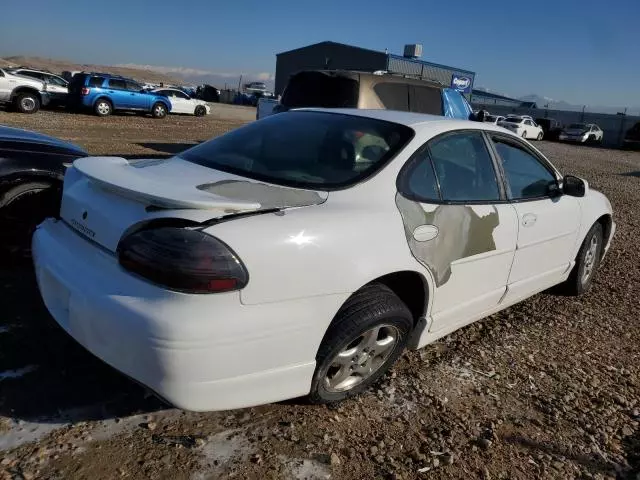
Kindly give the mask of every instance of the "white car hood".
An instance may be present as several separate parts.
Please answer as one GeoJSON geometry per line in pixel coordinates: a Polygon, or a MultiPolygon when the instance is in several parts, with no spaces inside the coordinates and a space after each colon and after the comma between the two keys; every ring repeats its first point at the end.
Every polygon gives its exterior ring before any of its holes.
{"type": "Polygon", "coordinates": [[[61,211],[61,218],[80,233],[111,251],[115,251],[122,236],[133,227],[141,222],[161,218],[175,218],[198,223],[239,213],[307,206],[323,203],[327,199],[328,193],[279,186],[245,178],[198,165],[176,157],[166,160],[145,160],[132,162],[116,157],[87,157],[75,161],[72,168],[68,169],[65,179],[61,211]]]}

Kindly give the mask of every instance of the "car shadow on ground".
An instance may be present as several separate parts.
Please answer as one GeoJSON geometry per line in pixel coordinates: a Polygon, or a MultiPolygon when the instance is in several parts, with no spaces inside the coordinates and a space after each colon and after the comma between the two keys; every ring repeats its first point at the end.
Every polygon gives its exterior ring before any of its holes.
{"type": "Polygon", "coordinates": [[[640,178],[640,171],[629,171],[631,172],[621,173],[620,176],[622,176],[635,177],[640,178]]]}
{"type": "Polygon", "coordinates": [[[152,143],[145,142],[136,144],[140,146],[145,148],[150,149],[163,154],[168,154],[173,155],[178,154],[202,142],[186,143],[152,143]]]}
{"type": "Polygon", "coordinates": [[[76,421],[106,419],[141,413],[146,413],[168,408],[161,401],[150,395],[143,388],[99,360],[84,349],[62,330],[50,316],[41,300],[31,264],[17,264],[0,270],[0,296],[3,300],[2,316],[0,320],[0,415],[20,420],[58,423],[62,419],[76,421]]]}

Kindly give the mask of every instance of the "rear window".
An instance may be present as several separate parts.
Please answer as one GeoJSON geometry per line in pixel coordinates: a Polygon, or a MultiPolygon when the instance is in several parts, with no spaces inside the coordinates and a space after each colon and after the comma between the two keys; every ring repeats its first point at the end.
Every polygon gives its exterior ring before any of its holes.
{"type": "Polygon", "coordinates": [[[100,87],[103,85],[104,81],[104,77],[90,77],[88,83],[89,87],[100,87]]]}
{"type": "Polygon", "coordinates": [[[409,111],[409,89],[407,84],[399,83],[385,83],[379,83],[373,87],[375,92],[386,109],[404,111],[409,111]]]}
{"type": "Polygon", "coordinates": [[[406,126],[365,117],[319,112],[300,111],[284,113],[268,117],[194,147],[180,154],[181,158],[194,163],[226,172],[279,185],[325,190],[350,186],[374,174],[390,161],[413,137],[414,131],[406,126]]]}
{"type": "Polygon", "coordinates": [[[440,89],[431,87],[413,85],[409,87],[410,111],[420,113],[439,115],[443,115],[442,102],[442,95],[440,89]]]}
{"type": "Polygon", "coordinates": [[[284,92],[281,103],[288,108],[318,107],[327,108],[357,108],[359,84],[357,80],[343,76],[331,75],[319,72],[305,72],[292,76],[284,92]]]}

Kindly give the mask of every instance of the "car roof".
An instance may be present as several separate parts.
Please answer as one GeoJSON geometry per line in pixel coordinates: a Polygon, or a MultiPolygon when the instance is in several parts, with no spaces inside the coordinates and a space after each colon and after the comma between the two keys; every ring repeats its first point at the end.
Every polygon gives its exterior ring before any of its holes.
{"type": "Polygon", "coordinates": [[[435,126],[447,126],[450,130],[465,129],[476,129],[491,130],[502,133],[509,132],[505,129],[488,123],[457,119],[429,114],[381,109],[351,109],[345,108],[341,109],[319,108],[304,108],[292,110],[295,111],[313,111],[333,113],[371,118],[395,123],[414,128],[416,127],[435,126]]]}

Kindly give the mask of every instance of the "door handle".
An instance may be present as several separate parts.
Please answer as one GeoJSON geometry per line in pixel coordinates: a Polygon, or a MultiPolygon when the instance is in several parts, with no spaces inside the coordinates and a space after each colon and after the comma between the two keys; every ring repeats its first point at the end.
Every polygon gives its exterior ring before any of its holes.
{"type": "Polygon", "coordinates": [[[437,237],[439,232],[438,227],[433,225],[420,225],[414,229],[413,238],[418,242],[423,242],[431,240],[437,237]]]}
{"type": "Polygon", "coordinates": [[[522,224],[524,227],[528,227],[532,226],[536,223],[537,219],[537,215],[530,213],[528,213],[523,215],[522,220],[522,224]]]}

